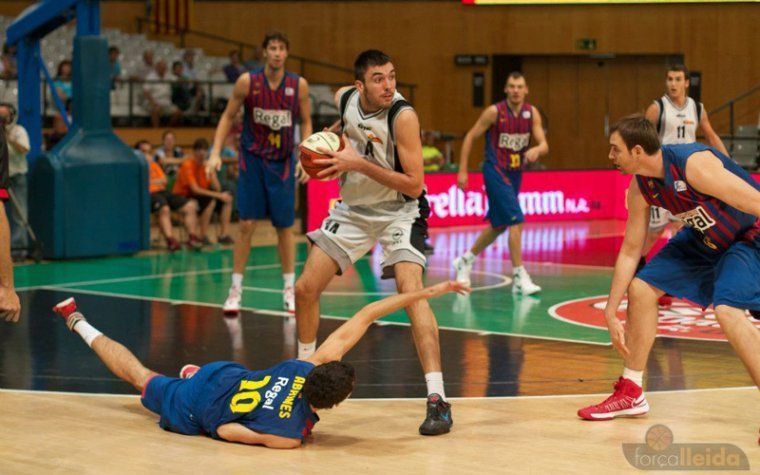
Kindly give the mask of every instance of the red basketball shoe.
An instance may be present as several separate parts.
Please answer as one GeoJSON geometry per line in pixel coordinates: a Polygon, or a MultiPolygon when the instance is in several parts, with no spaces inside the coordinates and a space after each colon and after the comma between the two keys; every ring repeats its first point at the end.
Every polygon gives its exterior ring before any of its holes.
{"type": "Polygon", "coordinates": [[[593,421],[610,420],[616,417],[632,417],[644,415],[649,411],[649,407],[644,395],[642,388],[632,381],[621,376],[614,387],[614,393],[600,404],[590,406],[580,409],[577,414],[580,418],[593,421]]]}
{"type": "Polygon", "coordinates": [[[52,310],[60,315],[64,319],[69,330],[73,331],[74,326],[81,321],[86,321],[83,315],[77,311],[77,306],[74,298],[71,297],[55,305],[52,310]]]}

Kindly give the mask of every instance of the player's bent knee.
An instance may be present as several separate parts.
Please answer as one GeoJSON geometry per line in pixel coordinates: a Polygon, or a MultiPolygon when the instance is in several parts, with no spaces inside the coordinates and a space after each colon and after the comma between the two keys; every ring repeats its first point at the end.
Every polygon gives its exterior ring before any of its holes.
{"type": "Polygon", "coordinates": [[[319,290],[317,286],[305,279],[301,276],[295,283],[295,296],[296,300],[300,300],[304,299],[309,300],[317,299],[319,296],[319,290]]]}
{"type": "Polygon", "coordinates": [[[745,316],[743,311],[731,306],[721,304],[714,307],[716,317],[719,322],[720,323],[728,321],[738,316],[738,317],[742,318],[745,316]]]}
{"type": "Polygon", "coordinates": [[[634,278],[629,285],[628,290],[628,299],[639,302],[644,301],[654,301],[661,296],[664,292],[651,286],[650,284],[638,278],[634,278]]]}

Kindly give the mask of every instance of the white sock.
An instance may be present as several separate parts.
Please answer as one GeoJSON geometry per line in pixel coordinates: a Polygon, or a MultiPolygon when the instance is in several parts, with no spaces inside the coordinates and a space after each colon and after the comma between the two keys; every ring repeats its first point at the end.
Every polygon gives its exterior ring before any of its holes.
{"type": "Polygon", "coordinates": [[[241,273],[233,273],[232,276],[232,287],[239,289],[242,287],[243,278],[243,274],[241,273]]]}
{"type": "Polygon", "coordinates": [[[283,273],[283,279],[284,287],[292,287],[294,286],[295,278],[295,273],[283,273]]]}
{"type": "Polygon", "coordinates": [[[444,401],[446,400],[443,378],[442,372],[431,372],[425,374],[425,378],[426,382],[428,395],[435,393],[439,394],[444,401]]]}
{"type": "Polygon", "coordinates": [[[632,381],[637,384],[641,388],[643,388],[643,371],[635,371],[624,367],[624,370],[622,375],[623,377],[632,381]]]}
{"type": "Polygon", "coordinates": [[[103,334],[85,321],[80,321],[75,324],[73,330],[80,335],[87,344],[90,348],[95,338],[103,334]]]}
{"type": "Polygon", "coordinates": [[[476,256],[470,251],[467,251],[462,257],[463,261],[468,264],[472,263],[475,259],[476,256]]]}
{"type": "Polygon", "coordinates": [[[524,266],[518,266],[513,268],[513,275],[516,275],[525,271],[524,266]]]}
{"type": "Polygon", "coordinates": [[[298,346],[298,359],[305,359],[313,355],[316,349],[316,340],[310,343],[302,343],[299,339],[298,346]]]}

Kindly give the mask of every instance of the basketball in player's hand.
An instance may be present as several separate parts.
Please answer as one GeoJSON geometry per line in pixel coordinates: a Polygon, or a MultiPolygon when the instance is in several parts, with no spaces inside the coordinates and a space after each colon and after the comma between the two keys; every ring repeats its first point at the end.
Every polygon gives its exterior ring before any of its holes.
{"type": "Polygon", "coordinates": [[[311,135],[303,141],[299,147],[299,160],[304,170],[310,177],[318,179],[324,179],[324,177],[316,176],[319,172],[331,166],[330,164],[320,164],[314,163],[314,160],[321,159],[330,159],[328,155],[319,152],[320,149],[334,151],[341,151],[344,147],[343,138],[332,132],[322,131],[311,135]]]}

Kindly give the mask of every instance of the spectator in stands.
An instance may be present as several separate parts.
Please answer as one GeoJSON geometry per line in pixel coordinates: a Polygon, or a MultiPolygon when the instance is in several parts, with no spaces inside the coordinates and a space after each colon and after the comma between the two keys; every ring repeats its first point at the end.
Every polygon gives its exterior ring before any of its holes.
{"type": "Polygon", "coordinates": [[[144,97],[144,108],[150,112],[151,116],[151,125],[154,127],[159,127],[161,118],[168,116],[170,125],[176,125],[182,117],[182,111],[173,104],[171,98],[171,84],[168,82],[157,82],[171,80],[168,71],[166,61],[159,59],[154,70],[146,76],[145,80],[148,81],[143,87],[144,97]]]}
{"type": "Polygon", "coordinates": [[[252,71],[258,69],[262,67],[262,62],[261,62],[263,55],[263,51],[260,46],[256,46],[252,52],[251,56],[248,60],[244,62],[245,70],[252,71]]]}
{"type": "Polygon", "coordinates": [[[13,79],[17,78],[16,46],[10,46],[4,43],[2,51],[2,56],[0,56],[0,79],[13,79]]]}
{"type": "MultiPolygon", "coordinates": [[[[63,60],[58,65],[56,77],[53,83],[53,88],[60,99],[65,109],[64,112],[69,123],[71,122],[71,104],[73,92],[71,79],[72,73],[72,65],[70,60],[63,60]]],[[[64,137],[68,131],[68,126],[63,114],[57,108],[53,99],[49,99],[49,103],[54,113],[51,133],[48,137],[48,148],[52,147],[64,137]]]]}
{"type": "Polygon", "coordinates": [[[184,64],[180,61],[175,61],[172,65],[173,78],[175,82],[172,85],[172,102],[181,110],[186,113],[197,113],[200,109],[204,99],[202,90],[196,82],[191,82],[184,74],[184,64]]]}
{"type": "Polygon", "coordinates": [[[191,107],[194,95],[193,92],[193,84],[184,77],[183,70],[183,63],[180,61],[174,61],[172,64],[172,78],[174,82],[171,86],[172,91],[171,96],[172,103],[182,111],[187,112],[191,107]]]}
{"type": "Polygon", "coordinates": [[[162,133],[162,145],[155,150],[154,160],[160,164],[166,174],[174,175],[178,167],[182,162],[184,158],[184,151],[176,142],[176,137],[173,131],[167,130],[162,133]]]}
{"type": "Polygon", "coordinates": [[[53,85],[60,98],[64,103],[72,98],[72,64],[70,60],[66,59],[60,62],[57,69],[57,74],[55,79],[53,85]]]}
{"type": "Polygon", "coordinates": [[[229,54],[230,63],[223,67],[223,71],[229,83],[235,83],[239,76],[245,72],[246,72],[245,66],[241,63],[240,58],[240,52],[237,50],[231,50],[229,54]]]}
{"type": "Polygon", "coordinates": [[[186,49],[183,55],[183,62],[184,74],[187,79],[194,81],[198,81],[198,72],[195,66],[195,51],[192,49],[186,49]]]}
{"type": "Polygon", "coordinates": [[[219,212],[219,221],[220,229],[217,240],[218,244],[229,245],[235,243],[228,234],[233,202],[232,195],[228,192],[221,191],[221,186],[215,174],[207,175],[205,169],[205,163],[210,145],[206,139],[200,138],[193,143],[193,154],[182,162],[172,191],[176,194],[197,200],[201,211],[200,220],[200,234],[204,244],[209,243],[207,231],[213,214],[215,210],[219,212]]]}
{"type": "Polygon", "coordinates": [[[131,79],[141,81],[146,79],[146,78],[155,68],[153,51],[151,49],[147,49],[143,52],[142,59],[142,63],[138,66],[135,69],[130,77],[131,79]]]}
{"type": "Polygon", "coordinates": [[[192,89],[194,96],[194,102],[191,108],[191,112],[196,112],[201,110],[205,110],[205,92],[202,86],[198,83],[199,73],[195,65],[195,51],[191,49],[186,49],[183,55],[183,75],[186,80],[191,81],[192,89]]]}
{"type": "Polygon", "coordinates": [[[115,46],[111,46],[108,50],[108,55],[111,73],[110,72],[111,82],[111,88],[115,90],[116,83],[121,80],[122,72],[121,66],[119,58],[120,56],[120,52],[119,48],[115,46]]]}
{"type": "Polygon", "coordinates": [[[159,229],[166,241],[168,250],[174,252],[181,249],[181,245],[174,236],[171,218],[171,211],[180,211],[183,215],[183,222],[188,234],[188,240],[186,244],[189,249],[200,250],[202,245],[197,233],[198,217],[198,203],[193,199],[173,194],[167,190],[167,178],[160,165],[152,159],[151,144],[146,140],[140,140],[135,147],[149,164],[149,191],[151,199],[151,212],[156,213],[159,229]]]}
{"type": "Polygon", "coordinates": [[[439,171],[442,166],[444,165],[445,161],[443,154],[435,145],[435,132],[431,131],[423,131],[422,136],[422,141],[423,145],[422,149],[422,153],[424,164],[424,170],[427,172],[439,171]]]}
{"type": "Polygon", "coordinates": [[[25,224],[27,220],[27,174],[28,166],[26,156],[30,149],[29,137],[27,132],[23,126],[16,123],[16,111],[10,104],[0,104],[0,122],[5,131],[5,141],[8,146],[10,189],[14,196],[16,206],[7,206],[10,210],[11,236],[11,254],[14,260],[22,260],[27,257],[28,239],[25,224]]]}

